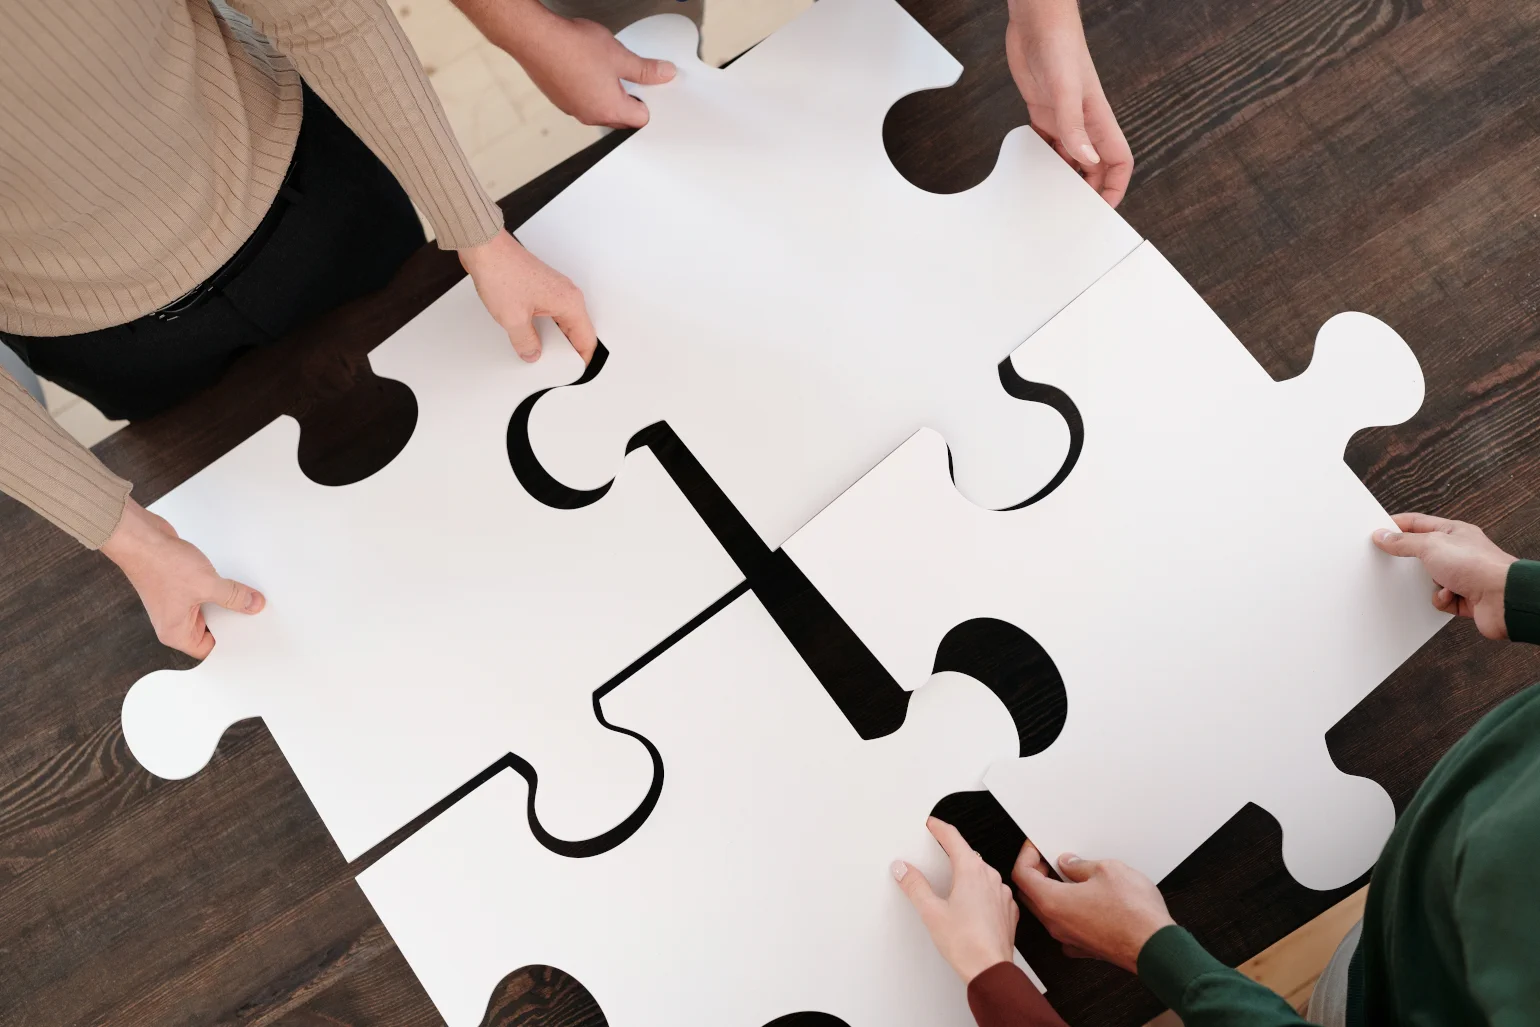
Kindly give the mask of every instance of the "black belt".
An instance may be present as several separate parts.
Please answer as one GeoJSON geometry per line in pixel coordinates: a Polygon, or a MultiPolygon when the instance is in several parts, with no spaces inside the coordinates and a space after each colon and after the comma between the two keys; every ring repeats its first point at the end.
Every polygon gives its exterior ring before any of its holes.
{"type": "Polygon", "coordinates": [[[163,321],[171,321],[201,306],[209,297],[244,271],[274,233],[287,210],[303,198],[296,184],[298,176],[299,154],[297,149],[270,208],[254,231],[228,260],[206,280],[182,296],[146,316],[163,321]]]}

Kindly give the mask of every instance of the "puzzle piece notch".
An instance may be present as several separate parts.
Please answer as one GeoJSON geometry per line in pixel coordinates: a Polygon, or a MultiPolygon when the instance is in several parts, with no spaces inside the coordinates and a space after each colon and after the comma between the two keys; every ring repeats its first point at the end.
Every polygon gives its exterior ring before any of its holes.
{"type": "Polygon", "coordinates": [[[587,492],[605,484],[633,435],[660,420],[674,428],[768,545],[778,544],[920,426],[929,425],[953,440],[959,488],[985,506],[1017,504],[1055,476],[1070,442],[1061,417],[1046,406],[1011,400],[999,383],[998,364],[1026,337],[1136,246],[1139,237],[1027,127],[1006,137],[994,175],[972,191],[944,196],[919,191],[894,170],[881,145],[882,115],[901,95],[954,82],[958,64],[891,0],[824,0],[725,70],[708,69],[690,55],[694,26],[672,15],[633,25],[625,39],[640,53],[677,60],[681,72],[668,85],[638,88],[651,110],[650,123],[517,230],[522,242],[581,286],[611,360],[593,381],[541,397],[529,420],[529,444],[542,466],[564,485],[587,492]],[[647,240],[647,259],[614,244],[617,237],[647,240]]]}
{"type": "MultiPolygon", "coordinates": [[[[668,87],[694,78],[717,79],[731,74],[735,86],[748,90],[779,90],[788,71],[821,82],[826,97],[837,96],[840,103],[869,119],[878,129],[889,108],[906,94],[955,85],[963,66],[905,12],[896,3],[845,9],[826,19],[796,18],[744,53],[727,69],[716,68],[699,59],[700,29],[693,20],[678,14],[653,15],[636,22],[617,33],[617,39],[638,55],[671,61],[677,70],[674,80],[658,86],[622,81],[623,88],[670,121],[677,103],[690,104],[684,91],[668,87]],[[869,52],[870,60],[825,66],[816,62],[820,56],[841,47],[869,52]]],[[[860,136],[826,133],[819,142],[864,162],[874,160],[868,141],[860,136]]],[[[816,131],[825,128],[823,122],[808,118],[807,93],[798,92],[791,116],[816,131]]]]}
{"type": "Polygon", "coordinates": [[[944,893],[950,884],[946,859],[924,829],[927,812],[944,795],[978,786],[981,766],[1014,753],[1017,743],[1010,716],[991,691],[964,675],[942,674],[915,695],[903,729],[882,739],[864,742],[853,733],[757,599],[745,594],[604,699],[606,715],[656,740],[668,765],[664,790],[653,816],[624,846],[584,861],[563,860],[534,845],[509,814],[523,799],[523,783],[508,773],[491,780],[362,873],[357,880],[451,1027],[477,1025],[492,990],[507,973],[525,964],[557,965],[581,981],[616,1027],[685,1023],[757,1027],[794,1010],[820,1010],[856,1027],[971,1025],[963,987],[940,956],[887,869],[896,856],[913,862],[944,893]]]}
{"type": "Polygon", "coordinates": [[[632,453],[609,496],[579,511],[552,510],[525,494],[508,466],[505,426],[523,395],[577,378],[583,365],[563,339],[533,366],[519,361],[466,280],[382,346],[371,362],[413,389],[419,404],[418,428],[399,457],[377,474],[354,485],[331,489],[305,479],[294,460],[299,430],[289,418],[274,422],[154,505],[223,569],[264,589],[269,605],[257,618],[211,611],[215,652],[193,671],[160,671],[137,681],[124,701],[124,731],[136,759],[161,776],[184,777],[205,765],[229,723],[260,714],[347,859],[353,859],[512,752],[538,771],[537,818],[559,840],[593,839],[622,823],[648,798],[654,762],[642,742],[597,721],[594,691],[741,582],[741,575],[648,450],[632,453]]]}
{"type": "Polygon", "coordinates": [[[1275,383],[1157,251],[1147,244],[1057,317],[1012,359],[1020,376],[1064,389],[1083,414],[1086,443],[1069,480],[1035,506],[1003,514],[970,504],[947,480],[947,447],[938,434],[922,430],[786,544],[785,550],[901,685],[923,682],[941,638],[953,625],[982,616],[1013,622],[1045,647],[1062,674],[1069,700],[1064,732],[1045,753],[992,768],[987,781],[1002,804],[1045,851],[1118,856],[1159,880],[1247,801],[1257,801],[1281,821],[1290,873],[1314,888],[1341,885],[1366,870],[1394,818],[1379,786],[1336,772],[1325,752],[1323,734],[1448,620],[1427,604],[1431,584],[1418,565],[1379,554],[1368,537],[1391,520],[1342,460],[1342,448],[1362,417],[1391,420],[1415,413],[1424,389],[1415,359],[1394,332],[1364,314],[1336,318],[1323,329],[1313,367],[1292,382],[1275,383]]]}

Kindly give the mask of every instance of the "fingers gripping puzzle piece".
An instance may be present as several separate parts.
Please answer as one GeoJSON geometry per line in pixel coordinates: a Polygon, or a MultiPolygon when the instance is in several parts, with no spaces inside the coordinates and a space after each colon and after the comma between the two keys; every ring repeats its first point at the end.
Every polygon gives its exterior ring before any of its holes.
{"type": "Polygon", "coordinates": [[[679,74],[665,86],[633,88],[649,104],[650,122],[516,231],[522,243],[581,286],[610,359],[593,381],[541,397],[530,418],[530,442],[543,467],[569,486],[594,489],[610,479],[632,434],[662,419],[667,421],[768,544],[775,546],[922,425],[938,429],[952,442],[959,488],[981,505],[997,508],[1019,503],[1053,476],[1068,449],[1068,431],[1052,409],[1008,397],[997,368],[1014,348],[1138,244],[1136,234],[1026,126],[1007,136],[992,178],[963,194],[939,195],[918,190],[896,173],[883,150],[882,123],[889,106],[910,92],[953,84],[962,69],[894,0],[823,0],[723,71],[698,60],[696,28],[681,16],[658,16],[633,25],[622,37],[638,53],[673,60],[679,74]]]}
{"type": "Polygon", "coordinates": [[[736,569],[648,450],[632,453],[611,495],[582,511],[555,511],[524,493],[509,467],[505,441],[509,417],[524,395],[577,378],[583,365],[563,342],[533,366],[519,361],[466,280],[375,352],[373,367],[412,386],[420,412],[415,433],[396,461],[365,481],[336,489],[305,479],[295,460],[299,426],[286,417],[267,427],[154,505],[223,570],[264,590],[269,606],[256,618],[212,610],[215,651],[196,670],[157,672],[135,683],[123,706],[124,733],[136,758],[161,777],[186,777],[205,766],[225,728],[238,719],[261,716],[347,858],[353,859],[510,752],[530,762],[539,776],[536,807],[541,826],[560,839],[581,840],[613,828],[638,807],[653,781],[652,759],[639,740],[606,728],[597,718],[593,691],[739,583],[736,569]]]}
{"type": "Polygon", "coordinates": [[[924,828],[927,812],[945,794],[978,787],[981,768],[1018,750],[1010,714],[987,688],[961,675],[940,675],[916,694],[902,730],[879,740],[863,741],[853,732],[753,594],[736,600],[602,700],[608,717],[653,739],[665,754],[667,777],[658,806],[638,833],[618,848],[588,859],[564,859],[536,845],[510,811],[522,806],[524,783],[502,773],[441,815],[360,875],[359,883],[450,1027],[478,1025],[494,988],[507,973],[529,964],[555,965],[580,979],[614,1027],[758,1027],[790,1012],[822,1010],[855,1027],[938,1027],[972,1025],[963,985],[940,956],[888,870],[893,858],[909,859],[943,892],[950,884],[946,859],[924,828]]]}
{"type": "Polygon", "coordinates": [[[1418,565],[1378,553],[1369,535],[1392,521],[1341,458],[1347,439],[1360,427],[1401,423],[1420,407],[1424,386],[1416,358],[1393,331],[1367,314],[1340,314],[1319,330],[1312,366],[1292,381],[1274,382],[1157,250],[1147,243],[1049,324],[1012,358],[1022,377],[1062,388],[1081,410],[1085,449],[1067,481],[1038,504],[1013,512],[988,512],[967,501],[947,482],[947,445],[935,432],[920,432],[792,539],[785,549],[902,685],[922,682],[945,631],[970,617],[997,616],[1026,630],[1050,653],[1063,676],[1070,707],[1063,733],[1044,754],[1005,761],[989,771],[988,787],[1045,852],[1119,857],[1159,880],[1249,800],[1269,810],[1282,824],[1285,863],[1299,882],[1320,889],[1345,884],[1370,866],[1393,822],[1392,804],[1378,784],[1337,772],[1326,751],[1323,734],[1446,622],[1428,603],[1432,585],[1418,565]]]}

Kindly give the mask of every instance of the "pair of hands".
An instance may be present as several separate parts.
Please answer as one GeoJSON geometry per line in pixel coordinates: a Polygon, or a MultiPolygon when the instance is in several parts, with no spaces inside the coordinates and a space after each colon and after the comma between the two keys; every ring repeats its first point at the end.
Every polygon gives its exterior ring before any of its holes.
{"type": "MultiPolygon", "coordinates": [[[[1125,194],[1134,167],[1131,152],[1102,89],[1087,46],[1075,0],[1012,0],[1005,43],[1008,67],[1027,104],[1032,127],[1115,208],[1125,194]]],[[[624,90],[622,80],[650,86],[671,81],[677,72],[672,62],[639,57],[596,22],[560,17],[534,0],[456,0],[484,36],[517,59],[538,87],[561,111],[588,125],[638,129],[648,122],[647,106],[624,90]]],[[[539,359],[540,343],[531,320],[536,316],[551,316],[586,362],[595,350],[595,333],[579,290],[565,277],[524,250],[505,230],[484,245],[460,251],[462,261],[491,315],[507,331],[517,353],[528,362],[539,359]]]]}
{"type": "MultiPolygon", "coordinates": [[[[1133,158],[1101,86],[1087,46],[1075,0],[1012,0],[1005,44],[1009,69],[1027,104],[1032,127],[1114,207],[1123,199],[1133,170],[1133,158]]],[[[463,11],[489,40],[513,56],[556,107],[587,125],[637,129],[648,122],[647,106],[624,90],[623,81],[653,86],[671,81],[677,72],[672,62],[639,57],[596,22],[560,17],[534,0],[456,0],[463,11]]],[[[580,292],[562,275],[540,262],[503,231],[489,243],[461,251],[461,258],[489,312],[508,333],[516,351],[525,360],[538,360],[541,347],[531,321],[534,316],[551,316],[586,362],[594,352],[595,336],[580,292]]]]}
{"type": "MultiPolygon", "coordinates": [[[[1114,206],[1122,199],[1132,168],[1132,158],[1103,92],[1087,49],[1075,0],[1012,0],[1006,47],[1009,67],[1026,101],[1033,127],[1114,206]]],[[[511,54],[559,109],[588,125],[635,128],[647,124],[647,106],[626,92],[622,80],[652,86],[670,81],[677,71],[670,62],[643,58],[631,52],[607,30],[594,22],[557,16],[535,0],[455,0],[487,38],[511,54]]],[[[252,587],[221,577],[198,548],[178,538],[171,525],[129,500],[119,527],[102,550],[119,565],[139,594],[162,643],[202,659],[214,645],[201,608],[209,603],[248,613],[260,612],[266,600],[252,587]]],[[[579,288],[526,250],[504,229],[486,243],[458,251],[488,312],[507,333],[513,348],[524,361],[538,361],[542,349],[533,318],[551,317],[586,363],[596,350],[596,335],[579,288]]]]}
{"type": "MultiPolygon", "coordinates": [[[[1158,889],[1147,877],[1117,860],[1089,860],[1066,854],[1059,861],[1060,880],[1055,880],[1040,852],[1028,841],[1013,866],[1012,878],[1020,897],[1071,957],[1098,958],[1135,973],[1139,952],[1154,933],[1173,922],[1158,889]]],[[[947,898],[937,897],[922,872],[900,861],[893,865],[894,875],[922,918],[940,952],[966,982],[996,963],[1011,961],[1019,913],[1012,890],[951,825],[931,817],[927,825],[950,859],[954,883],[947,898]]],[[[1494,544],[1474,525],[1416,513],[1395,515],[1398,530],[1380,529],[1373,534],[1373,544],[1390,555],[1419,559],[1436,584],[1432,602],[1441,611],[1473,620],[1481,634],[1490,639],[1507,639],[1503,594],[1509,567],[1517,559],[1494,544]]]]}
{"type": "MultiPolygon", "coordinates": [[[[1103,90],[1088,49],[1076,0],[1010,0],[1005,47],[1009,70],[1028,108],[1030,123],[1039,134],[1115,208],[1124,196],[1133,170],[1133,157],[1103,90]]],[[[552,13],[535,0],[455,0],[484,36],[516,58],[537,86],[560,110],[587,125],[638,129],[648,122],[646,105],[625,91],[622,80],[650,86],[669,82],[677,72],[671,62],[638,57],[603,27],[585,19],[568,19],[552,13]]]]}
{"type": "MultiPolygon", "coordinates": [[[[1028,841],[1017,857],[1011,877],[1027,906],[1071,956],[1099,958],[1133,972],[1143,944],[1162,927],[1173,923],[1158,889],[1147,878],[1118,861],[1087,860],[1066,854],[1059,862],[1063,881],[1053,879],[1039,851],[1028,841]]],[[[938,897],[920,870],[900,860],[892,864],[893,875],[916,909],[941,954],[966,983],[998,963],[1012,961],[1019,911],[1013,890],[965,841],[955,827],[932,816],[926,825],[950,858],[953,881],[948,897],[938,897]]]]}

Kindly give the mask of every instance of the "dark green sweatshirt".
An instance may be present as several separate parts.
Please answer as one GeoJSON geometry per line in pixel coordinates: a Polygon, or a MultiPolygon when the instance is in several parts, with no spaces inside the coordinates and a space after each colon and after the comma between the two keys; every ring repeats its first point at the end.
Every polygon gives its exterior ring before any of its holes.
{"type": "MultiPolygon", "coordinates": [[[[1464,1027],[1469,1024],[1508,1027],[1540,1024],[1540,685],[1531,686],[1491,712],[1437,764],[1399,819],[1374,870],[1366,905],[1363,934],[1350,973],[1348,1016],[1349,1027],[1464,1027]]],[[[1304,1022],[1281,997],[1214,959],[1187,931],[1173,925],[1154,934],[1138,956],[1138,976],[1191,1027],[1280,1027],[1304,1022]]],[[[1505,589],[1506,624],[1511,640],[1540,644],[1540,562],[1521,561],[1511,566],[1505,589]]]]}

